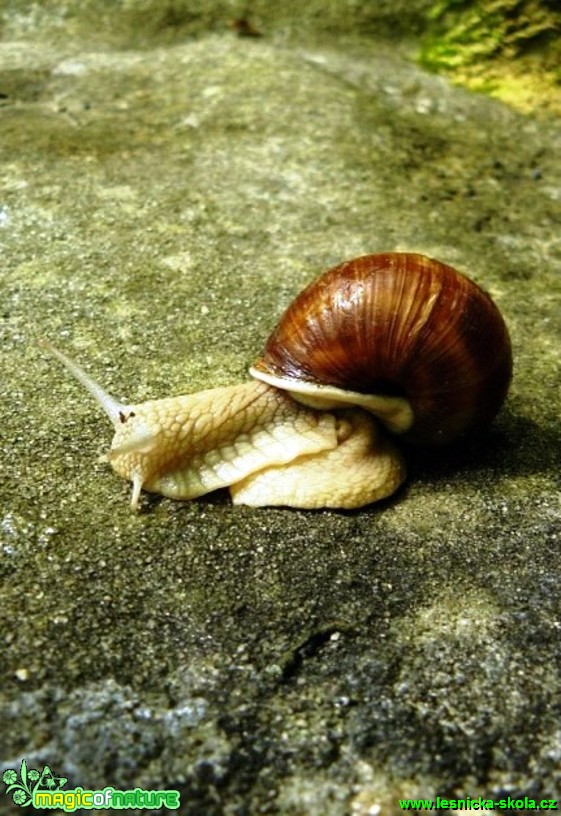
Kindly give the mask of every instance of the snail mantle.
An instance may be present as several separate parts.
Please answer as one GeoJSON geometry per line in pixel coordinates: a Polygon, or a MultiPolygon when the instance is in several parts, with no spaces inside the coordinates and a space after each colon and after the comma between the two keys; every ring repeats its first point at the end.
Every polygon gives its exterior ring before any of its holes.
{"type": "Polygon", "coordinates": [[[423,445],[443,445],[490,424],[505,400],[512,374],[511,344],[504,320],[490,297],[469,278],[439,261],[414,253],[385,253],[358,257],[327,271],[305,288],[288,307],[267,342],[263,353],[250,369],[250,382],[131,405],[122,404],[109,395],[75,362],[45,341],[41,344],[70,370],[105,410],[116,431],[106,459],[119,475],[133,482],[131,506],[138,509],[142,489],[176,499],[191,499],[228,486],[234,503],[255,506],[282,505],[300,508],[358,508],[391,495],[406,478],[404,460],[393,440],[401,438],[423,445]]]}

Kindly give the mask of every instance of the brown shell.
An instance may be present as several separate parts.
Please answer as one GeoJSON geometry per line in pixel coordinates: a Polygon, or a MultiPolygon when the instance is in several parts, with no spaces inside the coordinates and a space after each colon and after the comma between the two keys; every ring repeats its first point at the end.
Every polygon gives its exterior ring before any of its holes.
{"type": "Polygon", "coordinates": [[[406,397],[413,409],[414,421],[405,438],[425,444],[444,443],[493,419],[505,399],[512,373],[512,356],[509,335],[501,314],[489,296],[475,283],[449,266],[419,254],[403,253],[384,253],[361,257],[344,263],[326,272],[308,286],[287,309],[267,342],[263,355],[254,365],[255,369],[287,380],[287,389],[296,380],[330,385],[367,394],[388,394],[406,397]]]}

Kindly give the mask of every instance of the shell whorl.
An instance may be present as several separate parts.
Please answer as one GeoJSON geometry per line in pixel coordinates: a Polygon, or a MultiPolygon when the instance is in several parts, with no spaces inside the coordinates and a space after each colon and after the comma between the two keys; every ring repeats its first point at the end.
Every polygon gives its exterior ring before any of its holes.
{"type": "Polygon", "coordinates": [[[477,284],[450,266],[416,253],[385,253],[360,257],[330,269],[310,284],[288,307],[268,341],[260,359],[253,365],[252,373],[285,381],[287,390],[297,395],[299,383],[326,384],[345,391],[403,397],[412,408],[413,422],[404,435],[408,440],[424,444],[445,443],[492,420],[504,401],[512,374],[512,356],[508,330],[494,302],[477,284]]]}

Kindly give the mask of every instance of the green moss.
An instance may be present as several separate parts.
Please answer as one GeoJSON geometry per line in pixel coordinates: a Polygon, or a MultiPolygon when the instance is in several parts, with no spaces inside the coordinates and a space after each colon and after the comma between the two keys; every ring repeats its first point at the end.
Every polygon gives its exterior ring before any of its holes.
{"type": "Polygon", "coordinates": [[[425,67],[437,71],[445,71],[460,83],[497,96],[523,109],[549,108],[554,111],[561,110],[561,73],[558,67],[561,57],[561,11],[556,0],[440,0],[431,9],[427,17],[428,27],[419,58],[425,67]]]}
{"type": "Polygon", "coordinates": [[[479,2],[472,0],[440,0],[429,12],[429,35],[426,40],[423,52],[423,62],[432,67],[466,65],[483,58],[510,57],[519,57],[530,51],[547,46],[558,38],[561,25],[561,13],[550,0],[485,0],[479,2]]]}

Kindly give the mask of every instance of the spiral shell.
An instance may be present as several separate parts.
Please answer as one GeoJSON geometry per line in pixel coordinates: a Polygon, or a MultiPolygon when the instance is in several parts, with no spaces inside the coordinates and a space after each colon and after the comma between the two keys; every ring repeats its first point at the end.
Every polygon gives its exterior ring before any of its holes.
{"type": "Polygon", "coordinates": [[[313,404],[313,392],[317,390],[320,406],[322,391],[328,385],[327,396],[340,395],[338,404],[357,401],[376,414],[393,430],[402,433],[408,440],[424,444],[448,443],[460,435],[489,423],[500,409],[508,389],[512,372],[512,353],[507,327],[494,302],[477,284],[448,265],[416,253],[385,253],[359,257],[327,271],[301,292],[285,312],[251,371],[255,377],[288,390],[295,398],[313,404]],[[400,406],[397,420],[376,407],[386,403],[400,406]],[[371,407],[362,399],[362,395],[375,395],[371,407]]]}

